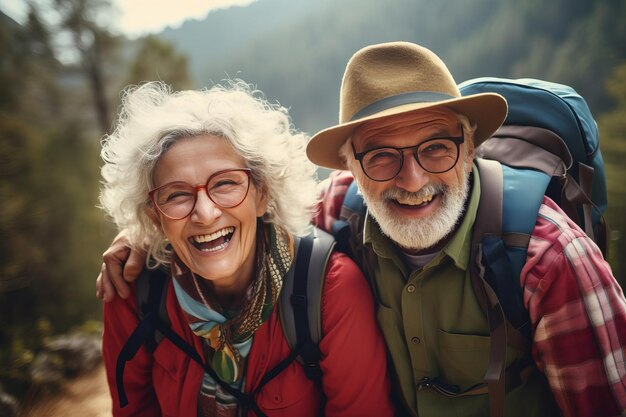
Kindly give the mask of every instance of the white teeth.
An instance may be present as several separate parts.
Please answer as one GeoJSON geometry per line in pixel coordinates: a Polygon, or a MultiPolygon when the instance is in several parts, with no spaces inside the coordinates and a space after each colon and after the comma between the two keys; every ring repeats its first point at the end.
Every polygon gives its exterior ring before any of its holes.
{"type": "Polygon", "coordinates": [[[426,197],[425,196],[422,200],[406,199],[408,200],[401,199],[397,199],[398,203],[405,205],[409,205],[418,206],[429,202],[433,200],[433,196],[432,194],[426,197]]]}
{"type": "Polygon", "coordinates": [[[200,250],[203,252],[209,252],[218,251],[224,248],[228,245],[228,242],[225,242],[213,248],[204,248],[200,250]]]}
{"type": "Polygon", "coordinates": [[[228,227],[215,232],[210,234],[193,236],[193,240],[198,243],[203,243],[212,241],[217,239],[221,237],[234,232],[234,227],[228,227]]]}

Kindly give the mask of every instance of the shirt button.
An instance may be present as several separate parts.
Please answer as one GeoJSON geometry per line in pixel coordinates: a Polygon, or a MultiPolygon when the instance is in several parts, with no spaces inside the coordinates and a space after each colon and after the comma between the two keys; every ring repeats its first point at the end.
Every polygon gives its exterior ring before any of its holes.
{"type": "Polygon", "coordinates": [[[280,403],[282,399],[282,398],[280,394],[275,394],[273,397],[274,402],[276,403],[280,403]]]}
{"type": "Polygon", "coordinates": [[[421,343],[421,339],[418,337],[412,337],[412,339],[411,340],[413,344],[417,344],[421,343]]]}
{"type": "Polygon", "coordinates": [[[407,286],[407,290],[410,294],[411,293],[415,292],[416,288],[416,286],[412,284],[411,284],[407,286]]]}

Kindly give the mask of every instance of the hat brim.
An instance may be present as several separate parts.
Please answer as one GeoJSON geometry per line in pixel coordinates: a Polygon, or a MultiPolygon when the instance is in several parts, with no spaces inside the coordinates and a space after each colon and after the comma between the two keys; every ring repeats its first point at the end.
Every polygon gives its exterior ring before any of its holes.
{"type": "Polygon", "coordinates": [[[442,108],[448,108],[455,112],[467,116],[471,123],[476,123],[476,130],[474,136],[474,146],[476,147],[491,136],[503,123],[507,115],[507,103],[503,96],[495,93],[481,93],[478,94],[434,102],[427,102],[411,103],[389,108],[369,116],[346,123],[337,125],[323,130],[314,135],[307,144],[306,151],[308,158],[314,163],[320,166],[332,169],[347,169],[344,159],[339,155],[339,149],[358,126],[365,122],[409,112],[418,112],[422,110],[442,108]]]}

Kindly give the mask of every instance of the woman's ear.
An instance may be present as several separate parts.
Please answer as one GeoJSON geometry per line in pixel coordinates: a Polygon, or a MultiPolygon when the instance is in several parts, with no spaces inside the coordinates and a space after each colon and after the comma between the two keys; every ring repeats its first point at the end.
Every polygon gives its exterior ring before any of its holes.
{"type": "Polygon", "coordinates": [[[162,234],[163,232],[162,226],[161,224],[160,217],[153,205],[149,203],[149,204],[146,205],[144,209],[144,213],[148,216],[155,226],[162,234]]]}
{"type": "Polygon", "coordinates": [[[256,213],[257,217],[261,217],[267,212],[268,204],[267,197],[268,193],[267,192],[266,187],[257,188],[255,187],[256,194],[255,198],[256,208],[256,213]]]}

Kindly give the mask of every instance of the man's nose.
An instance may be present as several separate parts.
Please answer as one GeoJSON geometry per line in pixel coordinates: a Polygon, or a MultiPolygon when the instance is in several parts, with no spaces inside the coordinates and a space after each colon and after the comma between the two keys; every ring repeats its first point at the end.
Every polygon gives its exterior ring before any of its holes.
{"type": "Polygon", "coordinates": [[[406,150],[403,156],[403,164],[398,174],[395,179],[396,186],[408,192],[416,192],[423,188],[429,182],[428,173],[419,164],[416,159],[414,153],[409,150],[406,150]]]}
{"type": "Polygon", "coordinates": [[[210,199],[205,188],[197,189],[196,199],[196,203],[191,214],[191,220],[194,222],[204,224],[209,224],[216,220],[220,216],[222,212],[219,206],[210,199]]]}

